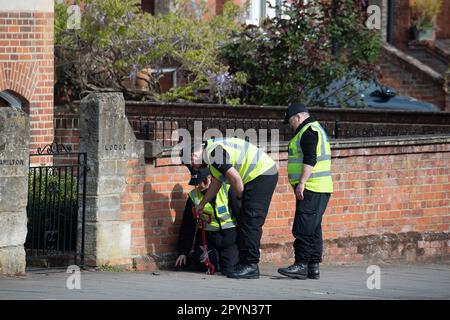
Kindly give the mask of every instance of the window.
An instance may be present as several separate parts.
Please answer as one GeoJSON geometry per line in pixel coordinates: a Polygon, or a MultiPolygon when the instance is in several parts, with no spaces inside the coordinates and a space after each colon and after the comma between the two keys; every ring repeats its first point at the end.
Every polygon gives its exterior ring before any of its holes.
{"type": "Polygon", "coordinates": [[[141,0],[141,6],[142,10],[149,13],[154,15],[157,14],[161,14],[168,13],[173,5],[174,0],[141,0]]]}
{"type": "Polygon", "coordinates": [[[153,14],[155,14],[155,0],[142,0],[141,3],[141,7],[143,11],[153,14]]]}
{"type": "Polygon", "coordinates": [[[251,24],[258,25],[261,19],[266,17],[271,18],[276,17],[277,13],[275,8],[270,8],[270,5],[274,7],[282,5],[282,0],[249,0],[249,5],[247,13],[246,22],[247,24],[251,24]]]}
{"type": "Polygon", "coordinates": [[[3,107],[10,106],[17,109],[22,109],[22,104],[20,100],[10,93],[6,91],[1,91],[0,94],[0,107],[3,107]]]}

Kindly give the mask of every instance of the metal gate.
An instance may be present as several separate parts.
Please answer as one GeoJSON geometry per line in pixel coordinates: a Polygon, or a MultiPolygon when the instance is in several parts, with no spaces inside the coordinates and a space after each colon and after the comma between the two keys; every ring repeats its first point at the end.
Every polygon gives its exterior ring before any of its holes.
{"type": "Polygon", "coordinates": [[[39,148],[36,154],[30,154],[27,215],[28,219],[28,231],[25,245],[27,256],[27,262],[29,266],[37,266],[52,267],[76,264],[84,265],[85,227],[85,212],[87,161],[87,153],[78,153],[60,144],[54,142],[43,149],[39,148]],[[33,157],[50,157],[51,165],[45,165],[33,164],[33,157]]]}

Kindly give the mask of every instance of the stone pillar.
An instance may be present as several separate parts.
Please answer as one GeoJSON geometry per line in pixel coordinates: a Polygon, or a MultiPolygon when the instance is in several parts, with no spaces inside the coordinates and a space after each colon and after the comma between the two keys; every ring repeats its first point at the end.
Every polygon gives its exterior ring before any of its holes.
{"type": "Polygon", "coordinates": [[[86,200],[86,235],[85,252],[86,263],[92,265],[131,265],[131,226],[129,221],[121,221],[120,212],[120,196],[125,191],[127,168],[127,163],[130,158],[143,157],[144,153],[143,141],[137,141],[125,114],[125,103],[122,93],[93,93],[82,100],[80,110],[80,143],[79,148],[80,152],[87,152],[87,161],[89,169],[87,181],[86,200]]]}
{"type": "Polygon", "coordinates": [[[29,139],[29,120],[27,115],[20,110],[10,107],[0,107],[0,274],[6,274],[11,275],[24,273],[26,263],[24,245],[26,239],[27,229],[27,215],[26,210],[28,194],[29,139]]]}

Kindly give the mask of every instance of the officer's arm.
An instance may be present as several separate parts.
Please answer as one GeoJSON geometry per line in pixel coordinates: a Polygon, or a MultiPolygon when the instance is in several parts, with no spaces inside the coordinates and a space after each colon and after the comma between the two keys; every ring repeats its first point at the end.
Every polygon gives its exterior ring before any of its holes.
{"type": "Polygon", "coordinates": [[[244,187],[243,181],[242,180],[238,172],[235,168],[231,167],[233,168],[228,169],[225,176],[227,180],[235,194],[238,199],[241,200],[243,195],[244,187]]]}
{"type": "Polygon", "coordinates": [[[303,164],[303,168],[301,176],[299,180],[299,184],[306,184],[306,182],[309,178],[312,173],[314,167],[306,164],[303,164]]]}
{"type": "Polygon", "coordinates": [[[206,193],[201,202],[197,208],[198,210],[199,208],[203,210],[204,206],[214,198],[217,194],[222,186],[222,182],[213,177],[210,185],[206,193]]]}
{"type": "Polygon", "coordinates": [[[184,210],[182,222],[179,231],[179,235],[177,247],[178,251],[178,255],[183,255],[188,256],[194,237],[196,226],[196,220],[194,220],[192,213],[192,209],[194,205],[191,199],[189,197],[186,202],[185,208],[184,210]]]}
{"type": "Polygon", "coordinates": [[[302,173],[299,179],[299,183],[295,189],[295,193],[298,200],[304,200],[304,191],[306,183],[312,173],[313,169],[317,162],[317,153],[316,151],[318,142],[318,138],[317,133],[309,129],[303,134],[300,142],[302,151],[304,156],[303,159],[302,173]]]}
{"type": "Polygon", "coordinates": [[[303,135],[300,142],[303,154],[303,170],[301,176],[299,180],[299,184],[305,184],[309,178],[311,174],[313,169],[317,162],[317,151],[316,153],[318,142],[318,137],[317,133],[309,128],[303,135]]]}

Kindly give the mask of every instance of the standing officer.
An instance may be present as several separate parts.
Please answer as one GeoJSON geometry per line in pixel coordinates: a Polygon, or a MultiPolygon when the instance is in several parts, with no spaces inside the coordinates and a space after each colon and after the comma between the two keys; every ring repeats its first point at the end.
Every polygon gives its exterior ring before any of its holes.
{"type": "Polygon", "coordinates": [[[197,207],[197,211],[203,211],[205,205],[219,190],[224,181],[228,182],[241,203],[241,208],[238,218],[238,232],[239,262],[227,276],[231,278],[241,278],[252,279],[259,278],[259,270],[258,266],[260,255],[260,242],[262,235],[262,227],[265,221],[273,194],[278,180],[278,172],[275,162],[264,152],[252,144],[242,139],[236,138],[209,139],[205,145],[195,145],[191,155],[191,165],[195,168],[209,165],[211,173],[214,178],[208,191],[201,202],[197,207]]]}
{"type": "Polygon", "coordinates": [[[331,173],[331,150],[327,135],[321,126],[308,112],[303,104],[298,103],[289,105],[284,122],[290,126],[295,132],[294,138],[290,141],[288,159],[288,173],[289,181],[294,189],[296,198],[296,211],[292,231],[294,238],[295,263],[289,267],[278,269],[279,274],[298,279],[320,279],[319,264],[322,260],[323,244],[321,222],[333,189],[331,173]]]}

